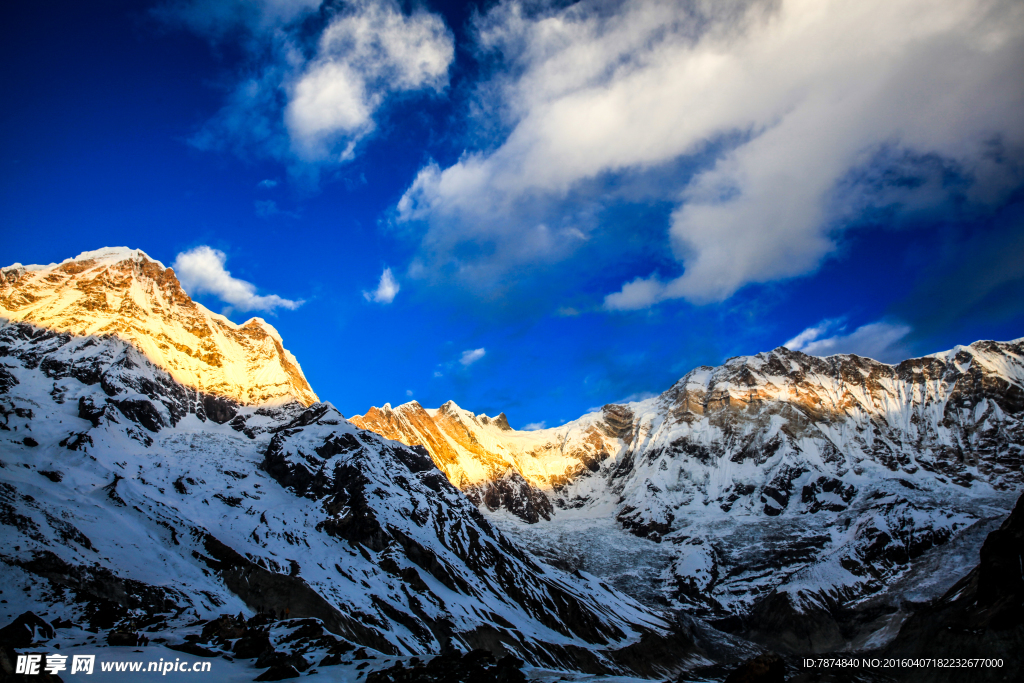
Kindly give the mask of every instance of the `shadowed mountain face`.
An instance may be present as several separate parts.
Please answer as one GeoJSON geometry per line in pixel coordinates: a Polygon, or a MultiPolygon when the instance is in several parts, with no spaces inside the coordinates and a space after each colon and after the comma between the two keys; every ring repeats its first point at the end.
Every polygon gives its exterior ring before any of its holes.
{"type": "MultiPolygon", "coordinates": [[[[1024,339],[1011,342],[981,342],[891,366],[858,356],[813,357],[783,348],[692,371],[659,397],[621,406],[610,406],[557,428],[521,433],[450,404],[429,411],[414,403],[371,410],[354,422],[405,443],[422,445],[451,480],[534,551],[562,565],[590,570],[651,603],[685,606],[782,648],[824,650],[877,636],[890,639],[904,615],[890,587],[902,581],[916,582],[924,600],[948,588],[911,571],[921,561],[939,563],[947,543],[980,544],[979,530],[1007,512],[1021,483],[1024,429],[1024,339]],[[784,634],[771,615],[792,623],[807,617],[807,634],[784,634]],[[621,547],[635,561],[610,561],[595,548],[621,547]],[[875,601],[873,617],[848,612],[869,599],[875,601]],[[624,531],[645,540],[638,545],[621,538],[624,531]]],[[[957,553],[958,563],[952,574],[969,570],[969,562],[957,553]]]]}
{"type": "MultiPolygon", "coordinates": [[[[0,621],[7,623],[26,611],[44,611],[95,629],[121,628],[143,618],[160,636],[179,641],[194,621],[226,614],[265,612],[312,620],[350,645],[329,646],[342,653],[360,646],[391,656],[480,648],[538,665],[593,672],[657,675],[676,671],[699,652],[664,617],[589,575],[564,571],[539,561],[491,524],[435,466],[423,448],[410,448],[350,424],[329,404],[271,401],[255,405],[184,386],[146,353],[155,307],[147,316],[117,318],[127,334],[79,334],[22,322],[0,322],[0,574],[8,601],[0,605],[0,621]]],[[[141,254],[105,267],[93,276],[91,295],[98,300],[135,293],[154,266],[141,254]]],[[[162,301],[159,318],[173,340],[190,334],[179,329],[192,314],[211,319],[188,300],[163,298],[152,290],[149,301],[162,301]]],[[[24,302],[40,291],[7,279],[7,298],[24,302]]],[[[210,331],[214,351],[226,358],[233,343],[228,335],[210,331]]],[[[264,650],[227,639],[228,651],[264,650]]],[[[224,627],[236,638],[244,631],[241,619],[224,627]]],[[[75,263],[71,276],[98,265],[75,263]]],[[[247,384],[238,395],[254,396],[247,384]]]]}
{"type": "Polygon", "coordinates": [[[52,331],[91,336],[113,336],[129,343],[182,386],[222,399],[224,413],[228,404],[277,405],[293,402],[309,405],[317,401],[296,360],[284,347],[277,330],[258,317],[240,326],[192,301],[182,288],[172,270],[137,250],[110,248],[81,254],[60,264],[45,266],[10,266],[0,270],[0,317],[14,322],[23,321],[52,331]]]}
{"type": "MultiPolygon", "coordinates": [[[[1001,667],[979,667],[971,673],[971,681],[1017,681],[1024,664],[1024,534],[1024,496],[1021,496],[1011,514],[999,528],[989,534],[982,546],[978,565],[944,594],[940,599],[913,614],[904,624],[886,652],[889,657],[914,657],[1003,659],[1001,667]]],[[[906,681],[966,681],[963,670],[932,670],[925,672],[908,672],[906,681]]]]}

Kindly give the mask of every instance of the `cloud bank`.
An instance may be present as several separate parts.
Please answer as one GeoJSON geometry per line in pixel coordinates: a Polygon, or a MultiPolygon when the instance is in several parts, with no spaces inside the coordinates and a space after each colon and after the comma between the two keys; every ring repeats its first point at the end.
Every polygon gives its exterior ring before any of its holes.
{"type": "Polygon", "coordinates": [[[172,266],[177,277],[186,291],[191,295],[210,294],[240,311],[260,310],[273,313],[278,307],[293,310],[300,306],[305,302],[286,299],[276,295],[256,295],[257,287],[246,281],[233,277],[224,267],[226,256],[224,252],[204,245],[178,254],[172,266]]]}
{"type": "Polygon", "coordinates": [[[929,212],[954,203],[985,208],[999,204],[1023,181],[1024,81],[1018,74],[1024,59],[1024,5],[1010,0],[795,0],[708,3],[631,0],[611,4],[584,1],[562,9],[542,10],[511,0],[497,4],[475,24],[478,54],[501,65],[477,90],[477,117],[470,119],[486,142],[498,134],[497,143],[466,151],[454,165],[425,165],[396,206],[396,222],[421,226],[420,251],[409,272],[417,276],[453,276],[473,284],[494,280],[522,265],[567,259],[601,224],[577,219],[595,212],[577,199],[583,185],[616,182],[692,158],[695,172],[663,175],[646,190],[649,200],[670,203],[667,257],[679,270],[666,280],[656,274],[633,279],[605,298],[606,310],[637,310],[679,297],[699,304],[724,300],[747,284],[769,282],[813,272],[835,248],[840,235],[872,211],[929,212]]]}

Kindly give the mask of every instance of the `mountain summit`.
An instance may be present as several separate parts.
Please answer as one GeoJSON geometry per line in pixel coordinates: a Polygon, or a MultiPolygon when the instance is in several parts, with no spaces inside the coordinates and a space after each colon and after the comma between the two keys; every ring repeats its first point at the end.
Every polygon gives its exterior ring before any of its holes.
{"type": "Polygon", "coordinates": [[[14,265],[0,269],[0,317],[74,335],[113,336],[131,344],[157,366],[166,370],[177,383],[205,394],[227,398],[244,405],[279,405],[296,401],[306,407],[318,401],[294,356],[283,347],[280,335],[268,322],[255,317],[239,325],[191,300],[172,270],[139,250],[115,247],[86,252],[56,265],[14,265]]]}

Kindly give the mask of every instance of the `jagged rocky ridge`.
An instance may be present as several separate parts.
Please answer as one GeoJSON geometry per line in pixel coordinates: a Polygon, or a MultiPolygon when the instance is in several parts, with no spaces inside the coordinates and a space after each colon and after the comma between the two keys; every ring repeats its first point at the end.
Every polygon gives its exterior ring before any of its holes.
{"type": "Polygon", "coordinates": [[[625,405],[611,405],[558,428],[522,433],[449,404],[429,411],[414,403],[371,410],[353,421],[403,442],[424,445],[447,476],[488,509],[498,524],[553,561],[595,572],[654,605],[664,600],[721,620],[720,625],[756,636],[769,634],[780,647],[824,650],[891,637],[904,615],[897,594],[887,589],[903,579],[918,581],[923,600],[941,593],[945,586],[911,572],[918,562],[939,562],[946,544],[960,537],[981,544],[977,530],[1006,514],[1021,483],[1024,431],[1024,339],[1006,343],[982,342],[892,366],[852,355],[817,358],[783,348],[692,371],[659,397],[625,405]],[[785,614],[792,624],[813,612],[825,621],[810,629],[814,638],[783,638],[769,615],[785,614]],[[864,602],[884,600],[871,620],[860,614],[853,629],[843,615],[864,602]],[[610,543],[639,559],[610,561],[594,550],[610,543]],[[624,530],[648,542],[630,544],[615,530],[624,530]],[[638,572],[659,589],[652,590],[636,580],[638,572]]]}
{"type": "Polygon", "coordinates": [[[534,559],[499,531],[436,469],[427,454],[350,425],[331,405],[234,406],[231,420],[214,421],[200,393],[179,384],[129,344],[118,339],[57,333],[24,323],[0,324],[0,529],[4,537],[0,573],[20,599],[0,606],[5,622],[29,608],[44,607],[78,623],[108,628],[134,611],[158,616],[158,626],[171,635],[196,618],[264,610],[314,619],[344,641],[388,655],[436,653],[446,646],[514,653],[531,664],[588,671],[651,674],[679,669],[696,649],[656,613],[589,576],[564,572],[534,559]]]}

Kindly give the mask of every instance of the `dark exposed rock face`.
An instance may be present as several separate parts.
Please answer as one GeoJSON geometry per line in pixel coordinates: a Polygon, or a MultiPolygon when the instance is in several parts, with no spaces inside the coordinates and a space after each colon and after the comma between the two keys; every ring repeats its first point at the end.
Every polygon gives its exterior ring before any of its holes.
{"type": "MultiPolygon", "coordinates": [[[[101,604],[108,604],[124,608],[143,609],[153,613],[175,610],[188,602],[184,595],[172,589],[149,585],[139,581],[123,578],[104,568],[72,565],[50,552],[43,552],[28,560],[17,563],[21,569],[48,580],[52,585],[73,589],[78,595],[79,601],[91,601],[101,604]]],[[[110,627],[101,623],[100,627],[110,627]]]]}
{"type": "Polygon", "coordinates": [[[491,511],[505,509],[528,523],[536,523],[542,519],[549,520],[552,513],[552,504],[546,495],[528,482],[517,472],[510,468],[502,478],[469,488],[465,491],[470,500],[477,504],[484,504],[491,511]]]}
{"type": "Polygon", "coordinates": [[[979,565],[957,583],[937,602],[914,613],[903,625],[894,641],[887,647],[884,655],[898,657],[946,657],[1002,659],[1002,668],[982,667],[971,669],[967,678],[963,669],[932,669],[906,672],[904,680],[912,682],[979,681],[1016,681],[1024,667],[1024,573],[1021,569],[1024,558],[1024,497],[1022,495],[1013,511],[1000,528],[989,534],[982,547],[979,565]]]}
{"type": "Polygon", "coordinates": [[[396,654],[394,646],[376,630],[349,617],[332,605],[299,577],[272,572],[250,561],[212,536],[207,533],[203,538],[203,547],[210,555],[202,559],[212,569],[217,571],[229,589],[253,607],[271,611],[276,614],[288,609],[291,615],[298,618],[307,617],[320,619],[332,632],[390,654],[396,654]]]}
{"type": "Polygon", "coordinates": [[[628,406],[624,406],[612,404],[607,404],[602,409],[606,431],[609,435],[618,438],[627,443],[631,441],[633,436],[635,427],[634,422],[634,415],[628,406]]]}
{"type": "Polygon", "coordinates": [[[17,648],[27,647],[37,640],[49,639],[54,637],[54,629],[50,624],[31,611],[27,611],[19,616],[11,623],[0,629],[0,645],[4,645],[17,648]]]}
{"type": "Polygon", "coordinates": [[[202,403],[206,416],[211,420],[219,424],[226,423],[237,415],[237,403],[229,398],[204,394],[202,403]]]}

